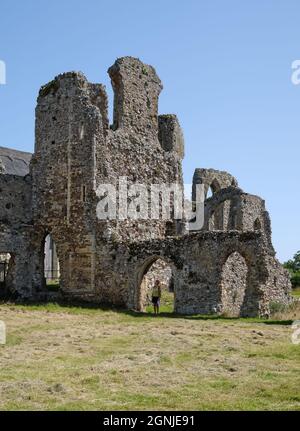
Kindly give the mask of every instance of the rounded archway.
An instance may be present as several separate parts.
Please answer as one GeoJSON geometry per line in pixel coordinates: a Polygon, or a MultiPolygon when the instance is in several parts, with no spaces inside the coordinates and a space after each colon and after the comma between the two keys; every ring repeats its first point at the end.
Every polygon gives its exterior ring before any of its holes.
{"type": "Polygon", "coordinates": [[[222,268],[221,283],[221,294],[222,314],[223,314],[229,317],[237,317],[241,315],[242,308],[244,301],[246,292],[248,277],[248,266],[246,260],[239,252],[235,251],[229,255],[222,268]]]}
{"type": "Polygon", "coordinates": [[[152,293],[156,280],[160,280],[161,286],[160,311],[168,314],[174,312],[174,297],[175,293],[174,282],[173,265],[163,258],[155,256],[144,263],[139,276],[138,289],[137,307],[139,311],[148,312],[152,312],[152,293]]]}

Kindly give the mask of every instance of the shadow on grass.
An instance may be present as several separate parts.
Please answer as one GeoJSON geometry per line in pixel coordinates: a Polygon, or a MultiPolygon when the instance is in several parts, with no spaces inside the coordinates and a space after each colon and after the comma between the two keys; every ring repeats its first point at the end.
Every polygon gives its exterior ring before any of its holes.
{"type": "Polygon", "coordinates": [[[291,325],[294,320],[286,320],[270,319],[255,317],[228,317],[220,315],[207,315],[193,314],[189,315],[172,312],[160,312],[158,316],[150,312],[141,312],[133,310],[130,310],[108,304],[95,304],[79,301],[75,301],[69,302],[65,300],[47,301],[43,302],[21,301],[6,301],[0,300],[0,305],[3,304],[15,306],[28,306],[37,309],[43,309],[56,311],[55,308],[58,307],[67,309],[78,312],[83,309],[107,312],[111,312],[111,311],[136,318],[151,319],[167,318],[174,319],[199,320],[200,321],[223,321],[253,323],[257,323],[269,325],[291,325]]]}
{"type": "Polygon", "coordinates": [[[153,318],[160,318],[158,317],[166,318],[177,318],[189,320],[212,321],[227,321],[253,323],[261,323],[269,325],[291,325],[293,322],[293,320],[278,320],[254,317],[227,317],[220,315],[207,315],[191,314],[193,315],[178,314],[174,312],[161,312],[157,317],[152,313],[141,312],[137,312],[132,310],[122,310],[121,312],[129,315],[134,317],[153,318]]]}

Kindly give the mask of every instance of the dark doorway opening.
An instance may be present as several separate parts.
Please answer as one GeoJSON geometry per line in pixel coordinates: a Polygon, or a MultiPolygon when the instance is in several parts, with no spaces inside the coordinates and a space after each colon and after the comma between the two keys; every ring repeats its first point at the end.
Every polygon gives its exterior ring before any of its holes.
{"type": "Polygon", "coordinates": [[[12,281],[12,267],[14,259],[13,259],[11,254],[9,253],[4,252],[3,254],[1,251],[0,256],[0,298],[4,298],[8,296],[9,292],[9,287],[12,281]]]}
{"type": "Polygon", "coordinates": [[[54,292],[59,291],[60,287],[60,268],[56,245],[53,239],[51,234],[48,234],[45,239],[44,246],[44,278],[45,276],[47,290],[54,292]]]}
{"type": "Polygon", "coordinates": [[[161,284],[161,295],[159,311],[165,313],[174,313],[174,285],[173,270],[171,265],[163,259],[157,258],[147,265],[143,274],[140,286],[140,292],[139,309],[144,312],[153,313],[152,296],[154,285],[156,280],[159,280],[161,284]]]}

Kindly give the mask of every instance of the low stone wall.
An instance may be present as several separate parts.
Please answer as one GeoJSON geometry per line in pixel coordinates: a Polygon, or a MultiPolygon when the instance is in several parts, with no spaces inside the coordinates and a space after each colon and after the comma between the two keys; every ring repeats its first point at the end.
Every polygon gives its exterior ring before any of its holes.
{"type": "Polygon", "coordinates": [[[291,286],[288,279],[284,278],[285,288],[278,294],[270,288],[270,272],[276,274],[280,277],[284,277],[284,271],[271,254],[264,237],[261,232],[206,232],[189,235],[179,238],[171,238],[160,241],[138,243],[127,246],[122,245],[122,258],[126,261],[128,284],[128,294],[127,307],[141,309],[142,281],[147,269],[157,258],[161,257],[171,266],[174,278],[175,311],[184,314],[209,314],[226,312],[231,315],[252,316],[267,316],[270,312],[270,303],[277,297],[280,302],[286,304],[290,302],[290,292],[291,286]],[[235,256],[229,267],[233,267],[236,260],[236,253],[240,255],[247,266],[247,277],[245,264],[238,263],[235,274],[228,277],[228,261],[231,255],[235,256]],[[233,290],[239,291],[235,305],[231,296],[231,304],[228,308],[228,296],[234,294],[233,290]],[[237,288],[233,289],[234,278],[238,284],[237,288]],[[240,293],[240,289],[244,290],[244,294],[240,293]],[[227,291],[227,298],[223,293],[227,291]]]}

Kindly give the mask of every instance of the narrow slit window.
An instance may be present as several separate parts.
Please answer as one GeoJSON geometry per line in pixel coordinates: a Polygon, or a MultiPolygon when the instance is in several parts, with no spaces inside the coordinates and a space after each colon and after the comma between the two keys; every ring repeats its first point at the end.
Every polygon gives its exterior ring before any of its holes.
{"type": "Polygon", "coordinates": [[[85,202],[86,202],[86,187],[84,184],[82,187],[82,201],[85,202]]]}

